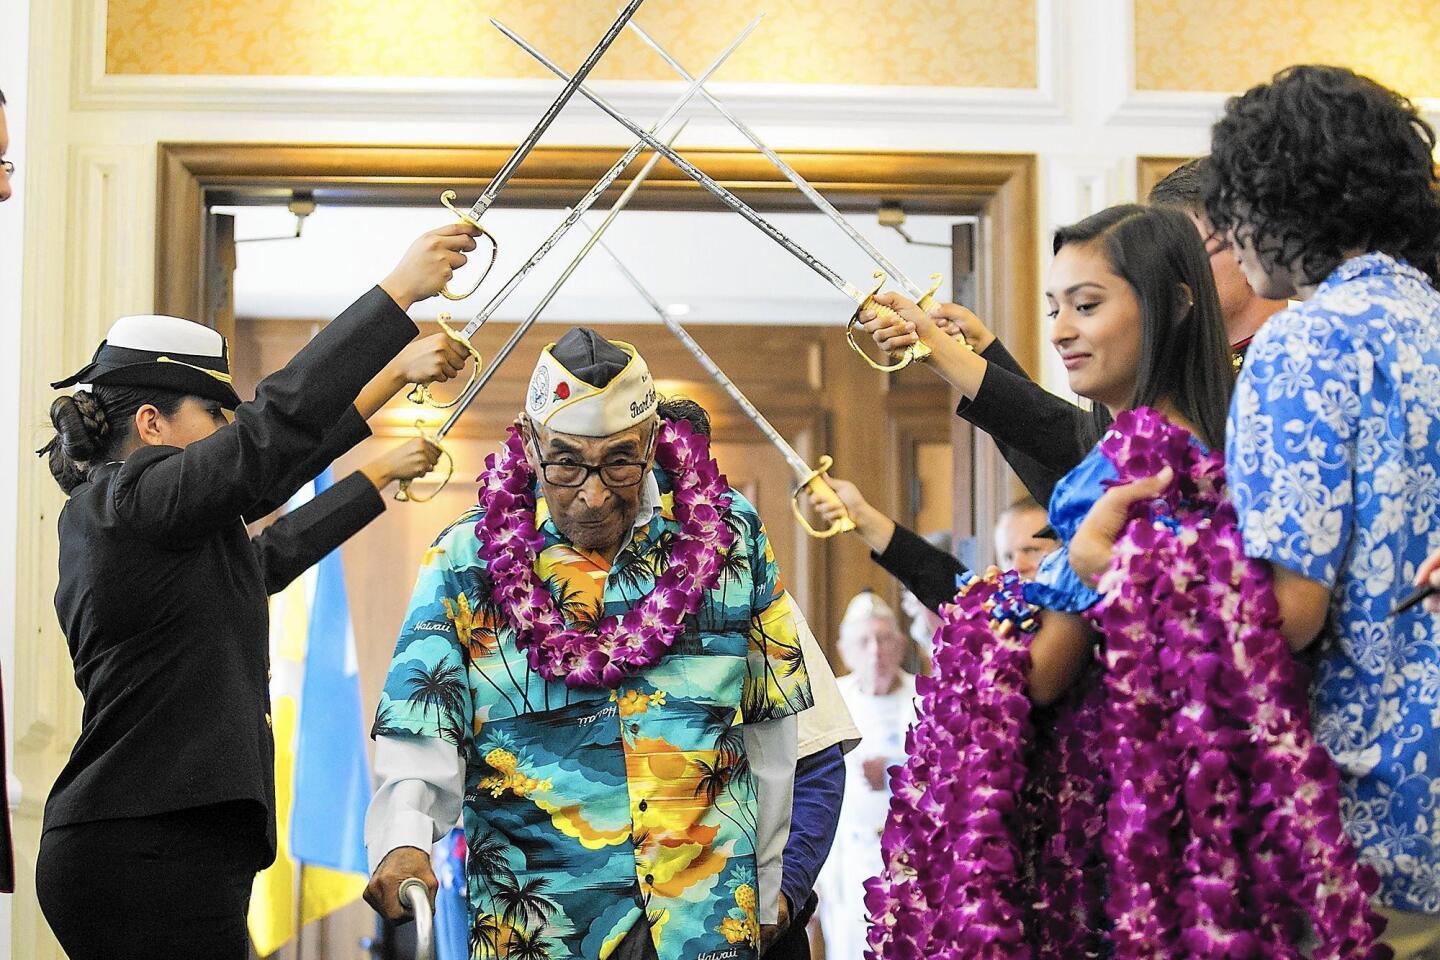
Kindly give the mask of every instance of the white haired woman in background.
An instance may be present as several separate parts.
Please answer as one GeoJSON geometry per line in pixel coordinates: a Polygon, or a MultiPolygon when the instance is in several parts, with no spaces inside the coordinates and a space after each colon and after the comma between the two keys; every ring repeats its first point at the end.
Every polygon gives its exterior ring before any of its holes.
{"type": "Polygon", "coordinates": [[[861,744],[846,755],[846,787],[836,839],[817,886],[820,894],[820,916],[827,960],[860,960],[864,952],[867,926],[863,882],[881,871],[880,833],[887,817],[890,795],[887,768],[905,762],[905,733],[915,718],[915,677],[901,669],[910,642],[892,610],[874,593],[866,590],[852,599],[840,624],[839,653],[849,673],[836,681],[862,736],[861,744]]]}

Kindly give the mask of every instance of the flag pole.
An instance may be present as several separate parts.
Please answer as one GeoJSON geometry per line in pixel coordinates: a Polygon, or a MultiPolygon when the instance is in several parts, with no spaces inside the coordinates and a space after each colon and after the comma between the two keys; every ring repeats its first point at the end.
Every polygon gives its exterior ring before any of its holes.
{"type": "Polygon", "coordinates": [[[304,960],[304,942],[303,938],[304,920],[303,902],[304,898],[304,873],[305,865],[303,861],[297,861],[297,872],[298,888],[296,900],[296,943],[295,960],[304,960]]]}

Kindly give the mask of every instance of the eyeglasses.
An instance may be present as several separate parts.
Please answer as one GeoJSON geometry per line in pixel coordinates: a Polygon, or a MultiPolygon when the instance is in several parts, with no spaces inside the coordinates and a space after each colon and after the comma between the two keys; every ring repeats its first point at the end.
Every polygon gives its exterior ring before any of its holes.
{"type": "Polygon", "coordinates": [[[7,176],[13,176],[17,167],[13,161],[6,160],[4,161],[0,161],[0,169],[3,169],[7,176]]]}
{"type": "MultiPolygon", "coordinates": [[[[578,488],[584,486],[592,474],[598,474],[605,486],[614,489],[622,489],[635,486],[642,481],[649,467],[648,452],[653,445],[658,430],[653,428],[647,447],[647,459],[635,461],[615,461],[598,465],[570,460],[558,461],[541,460],[540,464],[545,481],[551,485],[563,488],[578,488]]],[[[532,428],[530,435],[531,447],[537,451],[541,448],[532,428]]]]}

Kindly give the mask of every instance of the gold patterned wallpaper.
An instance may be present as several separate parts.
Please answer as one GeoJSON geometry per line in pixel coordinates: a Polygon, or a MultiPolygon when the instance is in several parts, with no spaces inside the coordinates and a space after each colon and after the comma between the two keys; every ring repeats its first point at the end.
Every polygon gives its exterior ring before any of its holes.
{"type": "MultiPolygon", "coordinates": [[[[133,0],[107,0],[107,71],[116,74],[550,78],[548,74],[491,27],[487,17],[497,16],[558,63],[576,66],[615,16],[618,0],[133,0]]],[[[1037,68],[1035,0],[652,0],[637,14],[637,21],[696,73],[762,8],[767,18],[716,76],[725,81],[1034,88],[1037,68]]],[[[596,79],[674,80],[668,67],[627,32],[595,70],[596,79]]]]}
{"type": "Polygon", "coordinates": [[[1136,88],[1143,90],[1238,92],[1264,80],[1286,64],[1320,62],[1349,66],[1412,97],[1440,97],[1440,4],[1433,0],[1267,0],[1135,0],[1136,88]]]}

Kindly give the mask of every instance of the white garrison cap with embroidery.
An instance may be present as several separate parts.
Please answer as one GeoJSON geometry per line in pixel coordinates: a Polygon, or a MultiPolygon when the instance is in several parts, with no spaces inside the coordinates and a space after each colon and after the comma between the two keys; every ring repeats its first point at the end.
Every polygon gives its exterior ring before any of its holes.
{"type": "Polygon", "coordinates": [[[648,419],[656,411],[657,399],[654,383],[645,361],[632,344],[607,340],[587,328],[574,328],[557,342],[543,348],[526,392],[526,413],[532,420],[555,432],[588,437],[611,436],[648,419]]]}

